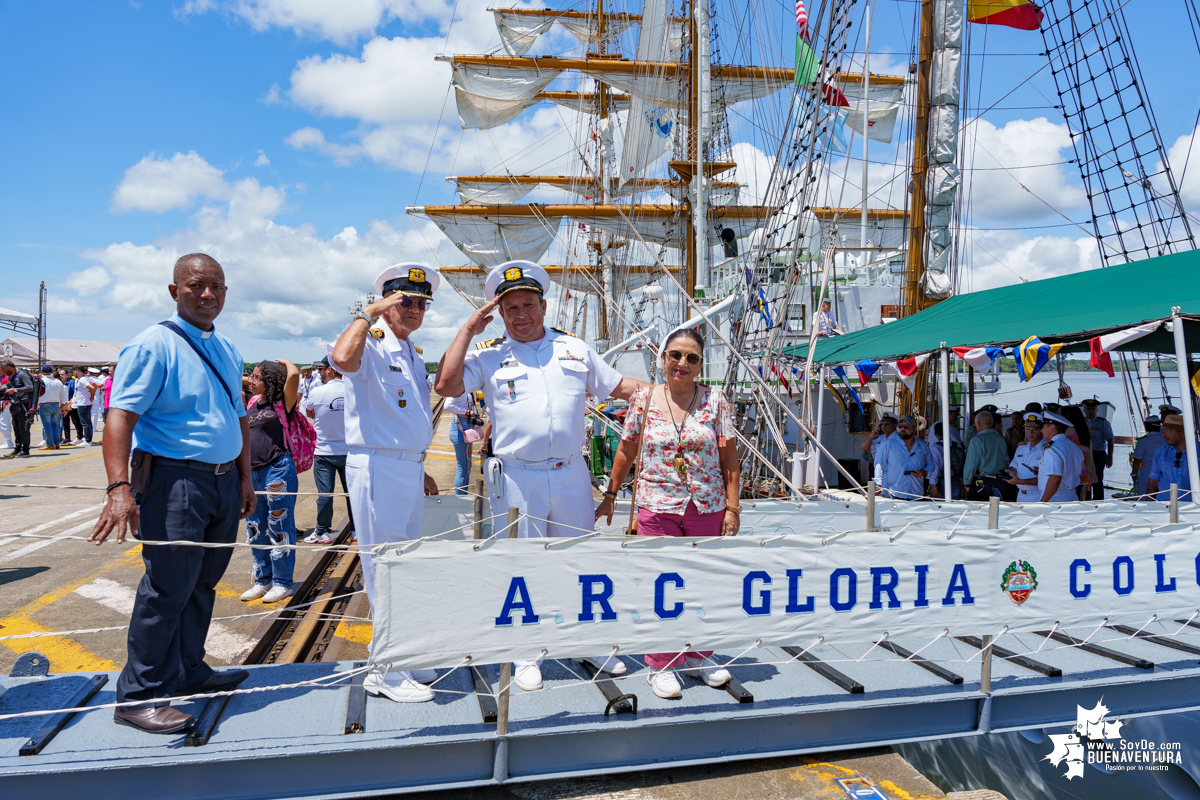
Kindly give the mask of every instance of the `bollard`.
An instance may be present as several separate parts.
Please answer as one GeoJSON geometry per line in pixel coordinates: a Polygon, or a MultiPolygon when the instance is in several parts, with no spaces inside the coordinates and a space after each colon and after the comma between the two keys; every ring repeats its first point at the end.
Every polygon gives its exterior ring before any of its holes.
{"type": "Polygon", "coordinates": [[[518,529],[517,527],[520,510],[516,507],[510,507],[508,511],[508,516],[506,538],[511,539],[518,538],[518,529]]]}
{"type": "Polygon", "coordinates": [[[867,483],[866,488],[866,521],[867,519],[866,531],[875,531],[875,513],[876,485],[873,480],[867,483]]]}
{"type": "Polygon", "coordinates": [[[483,538],[483,506],[484,480],[477,480],[475,486],[474,511],[473,538],[479,540],[483,538]]]}
{"type": "Polygon", "coordinates": [[[997,530],[999,527],[999,508],[1000,498],[995,496],[989,497],[989,513],[988,530],[997,530]]]}
{"type": "Polygon", "coordinates": [[[1169,521],[1172,525],[1178,523],[1178,518],[1179,504],[1178,499],[1179,489],[1178,484],[1172,483],[1170,487],[1169,514],[1169,521]]]}

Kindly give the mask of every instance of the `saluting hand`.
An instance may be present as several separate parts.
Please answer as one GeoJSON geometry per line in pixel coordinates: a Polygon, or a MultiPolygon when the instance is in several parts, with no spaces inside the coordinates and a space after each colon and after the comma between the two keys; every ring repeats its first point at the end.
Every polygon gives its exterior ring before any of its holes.
{"type": "Polygon", "coordinates": [[[382,317],[387,310],[399,304],[407,297],[399,292],[394,292],[387,297],[370,304],[363,308],[363,312],[369,316],[376,319],[382,317]]]}
{"type": "Polygon", "coordinates": [[[464,326],[472,337],[484,333],[488,325],[492,322],[494,318],[491,313],[499,304],[499,299],[493,299],[482,306],[473,313],[468,319],[464,326]]]}

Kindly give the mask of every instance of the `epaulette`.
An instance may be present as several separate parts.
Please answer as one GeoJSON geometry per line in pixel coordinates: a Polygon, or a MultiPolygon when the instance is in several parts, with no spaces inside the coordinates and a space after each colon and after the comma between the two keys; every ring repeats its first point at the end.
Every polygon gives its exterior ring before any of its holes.
{"type": "Polygon", "coordinates": [[[368,330],[371,337],[376,339],[380,339],[384,337],[384,333],[382,329],[376,328],[372,328],[368,330]]]}
{"type": "Polygon", "coordinates": [[[555,327],[551,327],[550,329],[560,334],[568,336],[573,336],[575,335],[563,330],[555,327]]]}
{"type": "Polygon", "coordinates": [[[423,355],[423,351],[421,347],[414,344],[413,346],[417,353],[423,355]]]}
{"type": "Polygon", "coordinates": [[[476,344],[477,349],[482,350],[502,343],[507,337],[501,336],[482,342],[476,344]]]}

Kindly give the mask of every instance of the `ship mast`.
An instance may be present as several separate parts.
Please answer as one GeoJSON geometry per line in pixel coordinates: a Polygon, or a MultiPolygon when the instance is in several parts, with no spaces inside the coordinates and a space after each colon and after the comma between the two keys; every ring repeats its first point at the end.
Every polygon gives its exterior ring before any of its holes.
{"type": "Polygon", "coordinates": [[[901,316],[911,316],[936,301],[927,302],[918,286],[925,267],[926,203],[930,98],[930,79],[933,43],[933,22],[934,0],[922,0],[917,69],[917,92],[915,114],[909,230],[906,274],[902,294],[901,316]]]}

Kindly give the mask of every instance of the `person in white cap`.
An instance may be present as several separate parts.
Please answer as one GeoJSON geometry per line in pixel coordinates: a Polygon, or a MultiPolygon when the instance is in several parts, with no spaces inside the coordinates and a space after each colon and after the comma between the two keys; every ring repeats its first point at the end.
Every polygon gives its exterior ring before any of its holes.
{"type": "MultiPolygon", "coordinates": [[[[520,537],[575,536],[594,530],[594,504],[590,474],[582,457],[587,392],[599,398],[628,399],[643,383],[623,377],[582,340],[544,325],[549,275],[540,266],[527,261],[512,261],[492,269],[484,284],[488,302],[469,317],[444,355],[435,384],[439,395],[449,397],[482,390],[493,426],[493,454],[485,466],[493,510],[516,506],[522,514],[518,532],[520,537]],[[475,352],[467,352],[472,339],[485,331],[497,307],[508,335],[483,342],[475,352]]],[[[514,682],[527,692],[542,688],[540,660],[515,662],[514,682]]],[[[614,657],[587,660],[597,668],[617,675],[626,672],[625,664],[614,657]]]]}
{"type": "Polygon", "coordinates": [[[890,412],[883,412],[880,416],[877,424],[870,437],[861,444],[862,453],[870,453],[871,469],[872,476],[874,473],[878,449],[887,441],[898,438],[897,429],[898,418],[890,412]]]}
{"type": "MultiPolygon", "coordinates": [[[[363,564],[364,584],[370,605],[375,608],[374,584],[369,547],[377,544],[418,538],[423,511],[423,494],[437,494],[437,485],[425,472],[423,461],[433,433],[429,391],[422,352],[409,338],[421,325],[441,276],[424,264],[402,263],[385,269],[375,280],[374,292],[382,298],[359,311],[329,352],[329,365],[344,377],[344,415],[348,493],[363,564]]],[[[435,670],[371,672],[364,681],[366,692],[401,702],[432,701],[433,693],[425,684],[437,679],[435,670]]]]}
{"type": "Polygon", "coordinates": [[[1077,493],[1084,460],[1083,453],[1079,446],[1066,437],[1066,433],[1074,427],[1070,421],[1057,413],[1046,411],[1043,415],[1043,452],[1038,471],[1038,499],[1042,502],[1059,502],[1074,501],[1078,499],[1077,493]]]}
{"type": "Polygon", "coordinates": [[[1007,482],[1018,487],[1017,501],[1022,502],[1039,502],[1043,493],[1038,488],[1038,475],[1044,452],[1042,445],[1043,437],[1042,433],[1043,419],[1042,414],[1035,412],[1023,412],[1023,424],[1026,441],[1018,446],[1007,471],[1012,476],[1007,482]]]}
{"type": "Polygon", "coordinates": [[[1146,435],[1138,439],[1131,456],[1132,460],[1131,466],[1136,487],[1136,494],[1140,497],[1147,495],[1147,484],[1150,474],[1150,467],[1157,449],[1166,444],[1166,440],[1160,430],[1160,416],[1152,415],[1145,419],[1144,424],[1146,435]]]}

